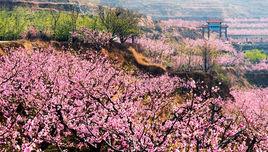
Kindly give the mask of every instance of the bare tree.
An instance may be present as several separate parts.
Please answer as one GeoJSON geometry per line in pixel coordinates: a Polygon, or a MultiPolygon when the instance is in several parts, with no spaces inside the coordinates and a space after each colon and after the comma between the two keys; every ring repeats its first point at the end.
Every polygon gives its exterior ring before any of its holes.
{"type": "Polygon", "coordinates": [[[76,1],[75,2],[72,6],[71,16],[72,26],[72,32],[75,32],[77,27],[75,26],[77,26],[77,22],[79,15],[80,11],[79,7],[79,3],[80,2],[76,1]]]}
{"type": "Polygon", "coordinates": [[[203,61],[204,71],[207,72],[209,71],[211,59],[211,53],[210,49],[207,44],[207,42],[204,47],[202,49],[203,61]]]}
{"type": "Polygon", "coordinates": [[[59,22],[60,14],[62,12],[58,11],[60,10],[50,9],[50,13],[52,17],[52,27],[53,35],[55,33],[57,26],[58,20],[59,22]]]}

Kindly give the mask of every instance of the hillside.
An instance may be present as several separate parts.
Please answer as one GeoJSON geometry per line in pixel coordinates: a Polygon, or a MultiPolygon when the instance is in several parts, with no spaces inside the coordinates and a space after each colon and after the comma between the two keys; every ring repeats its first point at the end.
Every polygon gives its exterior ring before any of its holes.
{"type": "MultiPolygon", "coordinates": [[[[148,15],[158,19],[181,18],[192,19],[222,18],[259,18],[268,16],[268,12],[266,9],[268,6],[268,1],[254,0],[256,1],[246,0],[227,0],[223,1],[219,0],[211,0],[213,1],[205,0],[186,0],[188,1],[180,0],[170,0],[166,1],[156,0],[134,0],[136,1],[128,0],[89,0],[91,1],[83,0],[33,0],[36,2],[48,2],[63,3],[70,2],[68,3],[78,2],[82,5],[86,5],[89,10],[94,8],[98,5],[105,5],[115,7],[122,7],[134,10],[146,15],[148,15]]],[[[27,0],[23,0],[23,1],[34,2],[27,0]]],[[[15,0],[20,2],[21,0],[15,0]]]]}
{"type": "Polygon", "coordinates": [[[130,0],[100,0],[98,3],[102,5],[118,6],[125,7],[131,9],[136,10],[145,14],[150,15],[156,18],[209,18],[213,17],[226,18],[253,18],[266,17],[268,16],[268,12],[266,8],[268,7],[268,1],[258,0],[223,0],[225,1],[219,0],[170,0],[166,1],[158,0],[134,0],[136,1],[130,0]]]}

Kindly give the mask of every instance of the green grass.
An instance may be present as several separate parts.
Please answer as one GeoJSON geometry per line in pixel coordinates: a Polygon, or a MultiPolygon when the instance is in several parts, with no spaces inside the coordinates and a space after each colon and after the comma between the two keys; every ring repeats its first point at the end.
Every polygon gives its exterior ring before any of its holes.
{"type": "Polygon", "coordinates": [[[72,14],[69,12],[57,12],[58,17],[57,24],[55,24],[55,19],[50,11],[44,10],[33,11],[29,9],[19,7],[11,11],[9,10],[0,10],[0,40],[4,41],[11,40],[15,40],[20,39],[21,34],[27,31],[30,26],[34,27],[39,31],[41,31],[53,39],[61,41],[65,41],[69,39],[73,30],[79,28],[84,27],[103,30],[104,29],[99,21],[98,17],[94,16],[80,14],[76,21],[72,18],[72,14]]]}
{"type": "Polygon", "coordinates": [[[245,54],[245,58],[249,59],[251,62],[256,63],[260,62],[260,61],[268,59],[268,54],[262,51],[263,50],[254,49],[252,50],[245,51],[244,56],[245,54]]]}

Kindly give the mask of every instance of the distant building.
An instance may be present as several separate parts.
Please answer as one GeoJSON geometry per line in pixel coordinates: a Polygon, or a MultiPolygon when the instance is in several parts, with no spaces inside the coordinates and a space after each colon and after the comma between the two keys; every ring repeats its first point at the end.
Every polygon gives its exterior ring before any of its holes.
{"type": "Polygon", "coordinates": [[[202,35],[204,39],[205,37],[205,33],[207,33],[208,38],[210,38],[211,32],[215,32],[219,33],[219,38],[222,38],[222,34],[224,33],[226,39],[228,39],[227,31],[228,27],[226,24],[223,24],[223,21],[218,19],[210,19],[212,20],[207,20],[207,24],[205,24],[201,26],[202,31],[202,35]]]}

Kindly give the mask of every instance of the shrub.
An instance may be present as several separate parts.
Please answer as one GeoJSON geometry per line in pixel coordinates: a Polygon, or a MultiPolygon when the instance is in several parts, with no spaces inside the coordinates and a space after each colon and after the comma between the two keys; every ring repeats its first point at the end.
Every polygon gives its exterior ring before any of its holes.
{"type": "Polygon", "coordinates": [[[77,27],[79,28],[83,28],[83,27],[96,30],[105,30],[105,29],[100,21],[99,17],[98,16],[84,15],[80,15],[78,18],[77,23],[77,27]]]}
{"type": "Polygon", "coordinates": [[[72,21],[71,21],[68,19],[62,19],[60,23],[58,23],[55,29],[53,36],[54,39],[58,41],[67,41],[71,38],[72,26],[72,21]]]}
{"type": "Polygon", "coordinates": [[[112,9],[104,8],[100,7],[99,11],[99,15],[100,19],[101,22],[108,32],[112,33],[113,38],[114,37],[118,37],[119,38],[121,43],[123,43],[129,38],[132,36],[138,35],[140,33],[140,29],[138,25],[141,16],[140,15],[129,10],[127,10],[120,8],[112,9]]]}
{"type": "Polygon", "coordinates": [[[268,57],[267,53],[264,52],[258,49],[255,49],[251,50],[245,51],[245,57],[251,61],[251,62],[256,63],[257,63],[263,60],[268,59],[268,57]]]}
{"type": "Polygon", "coordinates": [[[30,40],[40,39],[45,41],[50,40],[50,36],[47,35],[47,34],[42,31],[38,30],[36,27],[32,26],[30,27],[29,27],[27,31],[22,33],[21,36],[21,38],[25,39],[30,40]]]}
{"type": "Polygon", "coordinates": [[[39,36],[39,32],[35,27],[31,26],[26,32],[22,33],[21,37],[24,39],[33,40],[33,39],[37,39],[39,36]]]}
{"type": "Polygon", "coordinates": [[[40,11],[36,11],[31,13],[31,17],[29,18],[29,22],[31,22],[31,25],[35,27],[38,31],[43,31],[41,32],[50,34],[53,32],[51,31],[52,25],[52,18],[50,13],[47,12],[49,11],[38,10],[40,11]]]}

